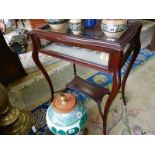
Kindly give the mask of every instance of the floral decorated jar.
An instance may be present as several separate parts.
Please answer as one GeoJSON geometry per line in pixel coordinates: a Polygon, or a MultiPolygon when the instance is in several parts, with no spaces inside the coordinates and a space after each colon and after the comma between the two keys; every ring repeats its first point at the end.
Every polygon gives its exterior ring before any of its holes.
{"type": "Polygon", "coordinates": [[[82,20],[80,19],[70,19],[69,22],[69,27],[73,34],[77,35],[81,34],[82,26],[82,20]]]}
{"type": "Polygon", "coordinates": [[[67,20],[65,19],[49,19],[47,20],[50,27],[55,30],[55,29],[58,30],[56,29],[60,30],[58,29],[64,29],[67,23],[67,20]]]}
{"type": "Polygon", "coordinates": [[[127,20],[125,19],[102,19],[101,24],[101,28],[103,32],[104,32],[106,36],[111,37],[117,38],[121,36],[126,29],[127,27],[127,20]]]}
{"type": "Polygon", "coordinates": [[[49,129],[53,134],[60,135],[71,135],[82,134],[86,126],[88,117],[88,114],[83,102],[77,100],[74,95],[67,93],[63,93],[60,95],[55,97],[55,98],[52,103],[48,108],[47,110],[46,117],[47,125],[49,129]]]}

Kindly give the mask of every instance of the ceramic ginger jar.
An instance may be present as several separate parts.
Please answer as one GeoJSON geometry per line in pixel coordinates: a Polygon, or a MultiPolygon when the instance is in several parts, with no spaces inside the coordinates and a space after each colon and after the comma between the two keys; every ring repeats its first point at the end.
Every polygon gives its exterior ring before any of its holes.
{"type": "Polygon", "coordinates": [[[53,134],[60,135],[73,135],[82,134],[86,126],[87,122],[88,114],[83,102],[77,100],[75,96],[71,94],[67,93],[63,93],[60,95],[55,97],[55,98],[50,106],[48,107],[46,115],[46,119],[47,125],[49,129],[53,134]]]}
{"type": "Polygon", "coordinates": [[[80,19],[70,19],[69,22],[69,27],[74,35],[78,35],[81,34],[82,28],[82,20],[80,19]]]}
{"type": "Polygon", "coordinates": [[[117,38],[121,36],[123,34],[127,27],[127,20],[125,19],[102,19],[101,24],[101,28],[105,35],[109,37],[112,37],[117,38]]]}

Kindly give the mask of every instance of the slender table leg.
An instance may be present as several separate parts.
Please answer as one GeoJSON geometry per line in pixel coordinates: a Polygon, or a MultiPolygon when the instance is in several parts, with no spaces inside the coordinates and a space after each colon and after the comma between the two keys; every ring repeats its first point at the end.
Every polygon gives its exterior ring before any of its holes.
{"type": "Polygon", "coordinates": [[[39,53],[37,51],[33,51],[32,54],[33,59],[36,64],[41,71],[45,77],[50,87],[51,93],[51,103],[53,100],[54,95],[53,86],[49,76],[47,72],[44,68],[39,59],[39,55],[38,57],[39,53]]]}
{"type": "Polygon", "coordinates": [[[113,80],[112,89],[110,94],[105,105],[103,116],[103,131],[104,135],[106,135],[106,131],[107,119],[108,113],[113,101],[118,93],[120,88],[121,82],[121,76],[119,72],[117,72],[113,74],[113,80]]]}
{"type": "Polygon", "coordinates": [[[125,72],[125,74],[122,81],[121,88],[122,92],[121,90],[122,94],[122,98],[125,106],[126,106],[125,93],[125,87],[128,76],[133,64],[137,57],[139,53],[141,47],[140,38],[140,34],[142,26],[143,25],[141,25],[138,30],[136,35],[135,36],[134,40],[132,41],[134,41],[134,45],[133,45],[134,47],[132,57],[127,68],[125,72]]]}
{"type": "MultiPolygon", "coordinates": [[[[128,66],[127,67],[126,72],[125,70],[125,74],[122,81],[121,88],[122,92],[121,90],[122,94],[122,97],[124,105],[126,106],[125,93],[125,87],[128,76],[133,65],[139,53],[141,45],[139,35],[137,35],[135,39],[135,48],[133,49],[133,53],[130,61],[128,66]]],[[[136,34],[140,33],[140,29],[139,32],[136,34]]]]}
{"type": "Polygon", "coordinates": [[[125,87],[128,76],[133,65],[138,55],[139,51],[140,50],[136,51],[133,51],[133,53],[130,61],[125,72],[122,82],[121,86],[121,90],[123,102],[126,107],[125,91],[125,87]]]}

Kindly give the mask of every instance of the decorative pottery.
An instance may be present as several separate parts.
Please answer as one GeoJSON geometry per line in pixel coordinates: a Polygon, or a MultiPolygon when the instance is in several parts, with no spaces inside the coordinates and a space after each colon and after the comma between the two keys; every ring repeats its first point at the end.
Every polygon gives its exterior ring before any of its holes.
{"type": "Polygon", "coordinates": [[[46,117],[47,125],[50,130],[53,134],[60,135],[74,135],[83,133],[87,123],[88,114],[83,102],[77,100],[74,95],[67,93],[63,93],[62,95],[56,96],[52,103],[48,108],[47,110],[46,117]]]}
{"type": "Polygon", "coordinates": [[[84,24],[84,28],[87,29],[93,28],[96,24],[96,19],[84,19],[83,22],[84,24]]]}
{"type": "Polygon", "coordinates": [[[80,19],[70,19],[69,22],[69,27],[71,30],[73,34],[78,35],[81,33],[82,25],[82,20],[80,19]]]}
{"type": "Polygon", "coordinates": [[[58,30],[56,29],[60,30],[58,29],[64,29],[67,23],[67,20],[65,19],[48,19],[48,23],[51,28],[55,30],[55,29],[58,30]]]}
{"type": "Polygon", "coordinates": [[[125,19],[103,19],[101,22],[101,28],[103,32],[104,32],[106,36],[111,37],[117,38],[121,36],[126,29],[127,27],[127,20],[125,19]]]}

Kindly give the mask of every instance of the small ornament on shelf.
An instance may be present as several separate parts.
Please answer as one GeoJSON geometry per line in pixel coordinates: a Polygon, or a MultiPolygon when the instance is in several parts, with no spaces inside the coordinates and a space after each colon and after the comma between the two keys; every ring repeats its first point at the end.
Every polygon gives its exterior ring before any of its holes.
{"type": "Polygon", "coordinates": [[[49,19],[47,20],[50,27],[55,30],[59,30],[64,29],[67,23],[67,19],[49,19]]]}
{"type": "Polygon", "coordinates": [[[125,19],[102,19],[101,24],[101,28],[105,35],[109,37],[112,37],[117,38],[121,36],[123,34],[127,27],[127,20],[125,19]]]}
{"type": "Polygon", "coordinates": [[[94,28],[96,24],[96,19],[84,19],[83,22],[85,30],[86,29],[94,28]]]}
{"type": "Polygon", "coordinates": [[[81,34],[82,30],[82,20],[80,19],[70,19],[69,22],[69,27],[71,30],[73,34],[77,35],[81,34]]]}

